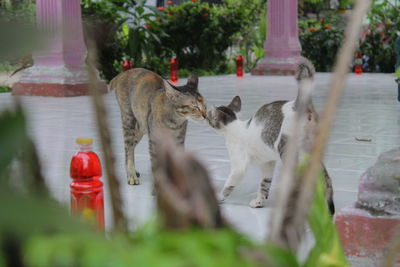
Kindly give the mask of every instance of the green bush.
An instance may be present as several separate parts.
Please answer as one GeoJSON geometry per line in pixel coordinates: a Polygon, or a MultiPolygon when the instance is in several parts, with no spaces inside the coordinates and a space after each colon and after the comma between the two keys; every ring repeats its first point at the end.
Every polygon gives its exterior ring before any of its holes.
{"type": "Polygon", "coordinates": [[[227,56],[227,49],[232,46],[238,49],[245,56],[246,69],[250,69],[256,62],[251,58],[257,59],[262,56],[263,49],[261,49],[264,38],[257,30],[260,19],[259,15],[265,13],[265,0],[250,1],[225,0],[223,5],[211,5],[198,1],[187,1],[179,5],[170,5],[166,8],[157,9],[146,5],[144,0],[136,1],[124,1],[120,0],[106,1],[83,0],[81,4],[86,24],[86,36],[95,40],[97,47],[98,68],[106,79],[109,80],[122,70],[121,64],[124,57],[132,58],[135,67],[143,67],[165,75],[168,74],[170,60],[173,55],[177,56],[180,69],[184,69],[183,73],[195,71],[216,74],[232,72],[232,59],[235,55],[227,56]]]}
{"type": "Polygon", "coordinates": [[[400,79],[400,68],[399,66],[396,70],[396,72],[394,74],[395,77],[400,79]]]}
{"type": "Polygon", "coordinates": [[[0,93],[4,93],[11,92],[11,88],[9,86],[1,85],[0,86],[0,93]]]}
{"type": "Polygon", "coordinates": [[[306,17],[310,14],[315,14],[318,19],[319,19],[321,14],[324,10],[329,9],[330,1],[328,0],[299,0],[298,3],[299,9],[298,7],[299,15],[306,17]]]}
{"type": "Polygon", "coordinates": [[[302,48],[302,55],[312,61],[317,71],[331,71],[336,58],[337,53],[344,36],[343,30],[337,28],[324,20],[309,19],[311,20],[301,21],[299,23],[299,29],[300,33],[299,35],[302,48]]]}
{"type": "Polygon", "coordinates": [[[363,55],[367,55],[369,57],[368,66],[365,67],[364,71],[376,71],[380,72],[393,73],[395,69],[396,58],[394,50],[394,43],[396,39],[396,33],[400,28],[400,6],[386,1],[378,3],[374,2],[368,16],[370,23],[361,40],[360,50],[363,55]]]}
{"type": "Polygon", "coordinates": [[[90,38],[96,43],[97,49],[97,66],[102,75],[106,80],[110,80],[120,72],[122,64],[125,46],[123,38],[122,29],[123,18],[118,12],[118,6],[111,1],[104,1],[82,0],[81,5],[84,22],[84,28],[86,43],[90,38]]]}
{"type": "Polygon", "coordinates": [[[120,8],[120,12],[124,17],[125,21],[123,27],[126,40],[127,40],[126,53],[134,62],[134,67],[145,67],[153,59],[155,60],[158,56],[155,52],[155,47],[160,46],[160,37],[167,37],[165,33],[161,30],[158,30],[157,34],[153,33],[145,22],[153,20],[157,17],[164,17],[163,13],[153,6],[146,5],[146,0],[132,0],[127,2],[120,8]]]}
{"type": "Polygon", "coordinates": [[[174,53],[177,56],[180,68],[184,68],[190,71],[200,69],[222,73],[227,70],[226,51],[228,47],[232,44],[235,33],[239,32],[245,20],[243,10],[230,8],[225,5],[214,5],[210,7],[208,3],[187,1],[177,6],[170,6],[163,10],[165,17],[160,17],[155,20],[147,22],[147,27],[156,35],[160,37],[160,46],[152,45],[155,50],[155,54],[158,56],[152,64],[156,67],[160,68],[159,72],[166,72],[169,60],[174,53]],[[166,36],[161,36],[161,32],[165,32],[166,36]]]}
{"type": "MultiPolygon", "coordinates": [[[[238,47],[238,51],[243,56],[245,71],[250,71],[255,67],[258,60],[264,56],[264,42],[266,38],[267,23],[266,14],[266,0],[225,0],[225,1],[229,9],[240,9],[243,16],[243,21],[239,32],[236,33],[234,37],[234,50],[238,47]]],[[[237,55],[234,54],[231,62],[235,61],[237,55]]]]}

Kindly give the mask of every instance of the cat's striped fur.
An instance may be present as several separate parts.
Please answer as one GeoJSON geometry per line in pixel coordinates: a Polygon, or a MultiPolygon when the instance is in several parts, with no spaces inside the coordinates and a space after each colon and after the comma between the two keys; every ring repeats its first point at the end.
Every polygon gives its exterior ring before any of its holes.
{"type": "MultiPolygon", "coordinates": [[[[305,132],[302,138],[302,151],[309,151],[316,129],[318,117],[311,103],[303,107],[301,106],[302,98],[308,99],[313,87],[313,81],[314,69],[311,63],[307,62],[299,66],[297,78],[299,85],[299,92],[296,101],[277,101],[263,106],[256,112],[254,116],[247,121],[242,121],[238,119],[237,114],[241,108],[241,100],[239,96],[235,97],[228,106],[221,106],[209,112],[207,117],[210,125],[225,137],[226,144],[231,162],[231,173],[222,190],[220,195],[221,201],[228,197],[235,187],[243,178],[248,165],[251,163],[257,164],[261,169],[263,176],[256,198],[250,202],[250,206],[255,208],[264,206],[268,195],[276,160],[280,159],[285,152],[286,145],[288,138],[291,134],[292,126],[294,125],[295,115],[302,107],[307,114],[308,119],[305,125],[305,132]]],[[[326,180],[327,192],[327,199],[331,212],[334,213],[333,195],[331,179],[322,164],[326,180]]]]}
{"type": "Polygon", "coordinates": [[[206,118],[206,108],[205,101],[198,90],[198,77],[192,74],[189,78],[187,84],[183,86],[173,86],[155,73],[145,69],[139,68],[126,71],[120,74],[113,79],[110,84],[111,89],[115,89],[117,99],[121,112],[122,124],[124,139],[128,184],[134,185],[139,184],[138,174],[136,171],[134,161],[134,151],[135,147],[142,138],[144,134],[148,134],[149,138],[149,149],[151,158],[152,168],[154,171],[154,146],[157,133],[161,130],[174,137],[178,144],[183,145],[184,143],[187,125],[187,118],[190,117],[196,120],[200,120],[206,118]]]}

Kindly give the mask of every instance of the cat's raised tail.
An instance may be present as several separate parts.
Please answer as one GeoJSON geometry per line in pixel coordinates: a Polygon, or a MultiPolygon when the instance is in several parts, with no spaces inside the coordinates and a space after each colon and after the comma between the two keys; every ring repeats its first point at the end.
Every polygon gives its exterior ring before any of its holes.
{"type": "Polygon", "coordinates": [[[310,61],[306,60],[303,61],[303,62],[299,64],[297,70],[296,79],[298,83],[298,95],[296,100],[295,107],[297,109],[301,109],[301,107],[307,107],[311,102],[311,95],[314,89],[314,81],[315,69],[313,65],[310,61]]]}

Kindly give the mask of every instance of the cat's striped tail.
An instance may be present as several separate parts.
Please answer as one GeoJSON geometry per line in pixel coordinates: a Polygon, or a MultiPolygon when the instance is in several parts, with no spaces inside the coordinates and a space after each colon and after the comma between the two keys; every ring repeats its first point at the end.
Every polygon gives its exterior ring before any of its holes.
{"type": "Polygon", "coordinates": [[[298,65],[296,77],[298,84],[298,95],[296,100],[295,107],[297,109],[301,109],[301,106],[306,107],[311,103],[311,95],[314,89],[314,79],[315,69],[313,65],[310,61],[306,60],[303,61],[303,62],[298,65]]]}

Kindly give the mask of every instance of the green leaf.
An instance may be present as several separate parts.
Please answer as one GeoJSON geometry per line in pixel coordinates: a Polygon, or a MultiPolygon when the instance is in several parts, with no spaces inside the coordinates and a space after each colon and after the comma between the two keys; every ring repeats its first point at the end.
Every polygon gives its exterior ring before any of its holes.
{"type": "Polygon", "coordinates": [[[267,255],[270,262],[269,262],[268,266],[285,267],[295,267],[300,266],[297,260],[295,255],[290,251],[286,249],[280,248],[269,244],[269,245],[266,246],[267,255]]]}
{"type": "Polygon", "coordinates": [[[306,261],[304,264],[305,267],[344,267],[349,265],[342,249],[336,227],[332,220],[325,198],[325,180],[324,175],[321,171],[319,175],[316,186],[316,190],[309,214],[308,221],[314,236],[315,244],[310,252],[306,261]]]}
{"type": "Polygon", "coordinates": [[[396,70],[395,75],[395,77],[400,78],[400,68],[399,66],[396,70]]]}
{"type": "Polygon", "coordinates": [[[129,36],[129,27],[127,23],[125,21],[122,25],[122,31],[125,36],[129,36]]]}
{"type": "Polygon", "coordinates": [[[140,17],[144,12],[144,8],[142,6],[138,6],[135,10],[138,14],[140,17]]]}

